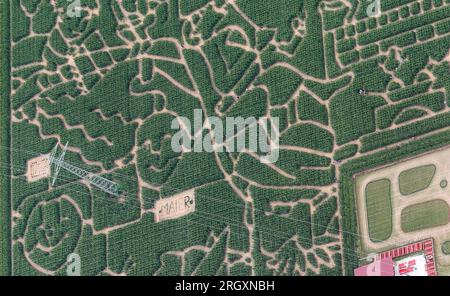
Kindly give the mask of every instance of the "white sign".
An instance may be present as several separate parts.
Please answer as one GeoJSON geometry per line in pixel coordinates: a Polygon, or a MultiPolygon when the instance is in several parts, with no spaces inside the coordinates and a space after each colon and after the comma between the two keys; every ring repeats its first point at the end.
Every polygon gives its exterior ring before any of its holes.
{"type": "Polygon", "coordinates": [[[194,189],[177,194],[171,197],[161,199],[156,201],[155,208],[156,209],[155,222],[158,222],[166,220],[175,219],[186,215],[195,211],[195,196],[194,189]]]}
{"type": "Polygon", "coordinates": [[[49,177],[51,173],[50,166],[49,162],[46,156],[41,156],[31,159],[27,162],[27,181],[30,182],[38,181],[38,180],[49,177]]]}

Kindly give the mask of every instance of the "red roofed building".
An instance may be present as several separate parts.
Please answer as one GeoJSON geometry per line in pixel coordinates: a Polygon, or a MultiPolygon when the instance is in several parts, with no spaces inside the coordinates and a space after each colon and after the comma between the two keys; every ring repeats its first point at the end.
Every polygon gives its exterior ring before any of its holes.
{"type": "Polygon", "coordinates": [[[399,247],[376,254],[373,262],[367,265],[362,266],[354,270],[354,274],[357,276],[437,276],[434,255],[433,239],[427,239],[422,241],[399,247]]]}
{"type": "Polygon", "coordinates": [[[379,260],[375,260],[375,261],[369,264],[359,267],[358,268],[354,270],[354,275],[357,276],[394,276],[394,261],[390,258],[386,258],[379,260]]]}

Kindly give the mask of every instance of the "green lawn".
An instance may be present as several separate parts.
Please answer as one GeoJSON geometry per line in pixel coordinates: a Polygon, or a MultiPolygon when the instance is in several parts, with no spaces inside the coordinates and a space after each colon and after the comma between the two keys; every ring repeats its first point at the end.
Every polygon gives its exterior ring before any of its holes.
{"type": "Polygon", "coordinates": [[[450,254],[450,241],[447,241],[443,243],[442,246],[442,252],[445,254],[450,254]]]}
{"type": "Polygon", "coordinates": [[[401,227],[404,232],[410,232],[434,227],[442,225],[446,225],[449,221],[449,209],[448,205],[445,201],[441,200],[434,200],[426,202],[409,206],[404,209],[401,214],[401,227]]]}
{"type": "Polygon", "coordinates": [[[430,184],[434,176],[436,169],[435,165],[426,165],[406,170],[400,173],[399,178],[399,183],[400,191],[402,195],[409,195],[416,192],[426,189],[430,184]]]}
{"type": "Polygon", "coordinates": [[[391,182],[387,179],[381,179],[369,183],[366,187],[366,202],[368,222],[369,236],[372,241],[383,241],[390,237],[392,230],[392,216],[391,193],[391,188],[390,190],[391,182]]]}

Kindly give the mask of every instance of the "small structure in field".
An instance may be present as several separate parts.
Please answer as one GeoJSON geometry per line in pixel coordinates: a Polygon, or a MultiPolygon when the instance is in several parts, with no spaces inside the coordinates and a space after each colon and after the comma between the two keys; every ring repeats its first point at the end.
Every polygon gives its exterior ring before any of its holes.
{"type": "Polygon", "coordinates": [[[29,160],[28,159],[27,166],[27,172],[26,174],[28,183],[29,182],[34,182],[40,180],[44,178],[50,177],[51,173],[50,165],[47,157],[43,155],[42,155],[29,160]]]}

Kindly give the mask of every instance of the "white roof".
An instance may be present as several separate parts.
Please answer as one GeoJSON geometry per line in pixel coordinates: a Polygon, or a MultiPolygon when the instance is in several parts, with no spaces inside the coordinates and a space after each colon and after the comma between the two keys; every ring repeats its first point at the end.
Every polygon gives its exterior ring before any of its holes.
{"type": "Polygon", "coordinates": [[[428,274],[426,268],[426,260],[424,254],[418,254],[416,255],[407,257],[402,259],[395,262],[394,268],[395,276],[427,276],[428,274]]]}

